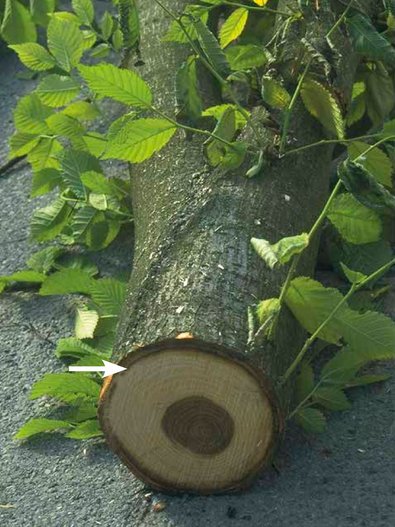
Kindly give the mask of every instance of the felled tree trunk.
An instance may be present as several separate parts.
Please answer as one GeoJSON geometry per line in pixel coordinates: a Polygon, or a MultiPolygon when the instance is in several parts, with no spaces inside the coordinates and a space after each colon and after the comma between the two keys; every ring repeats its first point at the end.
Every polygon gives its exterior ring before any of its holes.
{"type": "MultiPolygon", "coordinates": [[[[248,332],[247,307],[262,299],[278,297],[287,269],[269,270],[252,249],[250,239],[255,236],[274,242],[285,236],[308,231],[320,212],[328,192],[332,147],[324,146],[270,161],[262,175],[254,179],[245,179],[246,164],[234,173],[226,174],[207,166],[200,137],[186,138],[180,132],[178,138],[147,163],[131,166],[131,176],[136,242],[133,268],[126,302],[123,309],[114,359],[128,369],[105,383],[100,404],[100,422],[110,446],[137,476],[154,487],[162,490],[207,493],[240,489],[246,486],[268,461],[281,436],[290,393],[279,389],[278,380],[295,357],[304,337],[302,329],[284,307],[273,342],[261,342],[254,353],[246,353],[248,332]]],[[[174,107],[174,75],[189,51],[187,46],[162,43],[161,38],[169,22],[155,2],[144,2],[140,10],[142,17],[142,58],[146,64],[138,70],[151,85],[159,106],[169,114],[174,107]]],[[[345,101],[349,100],[357,60],[343,28],[334,34],[333,85],[345,101]]],[[[290,129],[291,147],[316,142],[324,137],[321,125],[298,103],[292,116],[290,129]]],[[[309,22],[309,35],[318,48],[327,46],[324,36],[340,13],[329,11],[328,2],[320,2],[321,8],[309,22]]],[[[295,25],[290,32],[281,65],[282,75],[289,78],[302,26],[295,25]]],[[[312,246],[301,263],[299,273],[312,274],[317,249],[312,246]]],[[[180,12],[186,3],[179,0],[170,2],[172,11],[180,12]]],[[[262,137],[272,140],[261,123],[262,137]]],[[[290,1],[282,3],[295,6],[297,2],[290,1]]]]}

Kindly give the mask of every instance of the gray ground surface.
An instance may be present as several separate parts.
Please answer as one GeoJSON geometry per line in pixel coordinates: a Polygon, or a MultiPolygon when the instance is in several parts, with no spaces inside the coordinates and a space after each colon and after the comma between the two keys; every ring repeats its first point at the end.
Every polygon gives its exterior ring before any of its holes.
{"type": "MultiPolygon", "coordinates": [[[[331,417],[328,432],[320,438],[308,440],[295,430],[290,430],[277,460],[278,471],[271,469],[245,494],[216,497],[157,497],[167,501],[166,509],[159,513],[152,512],[144,497],[144,488],[109,451],[104,444],[74,442],[55,435],[48,438],[43,436],[21,446],[12,440],[12,436],[24,422],[44,409],[46,403],[27,401],[30,386],[46,372],[61,371],[62,365],[53,355],[56,339],[70,334],[74,310],[73,300],[56,297],[41,298],[28,292],[6,293],[0,297],[0,406],[1,410],[0,433],[0,505],[9,507],[0,509],[0,527],[36,527],[151,526],[198,527],[203,526],[302,527],[385,527],[395,524],[393,442],[395,429],[392,420],[395,383],[393,379],[381,386],[355,390],[351,396],[355,403],[351,410],[331,417]]],[[[0,179],[0,275],[22,268],[31,248],[28,243],[28,225],[31,212],[39,203],[28,199],[30,172],[25,166],[0,179]]],[[[29,90],[31,83],[15,78],[17,60],[1,58],[0,97],[0,113],[3,131],[0,143],[0,160],[5,157],[7,137],[12,129],[11,109],[19,95],[29,90]]],[[[130,260],[130,248],[125,245],[115,248],[102,259],[106,267],[122,271],[130,260]]]]}

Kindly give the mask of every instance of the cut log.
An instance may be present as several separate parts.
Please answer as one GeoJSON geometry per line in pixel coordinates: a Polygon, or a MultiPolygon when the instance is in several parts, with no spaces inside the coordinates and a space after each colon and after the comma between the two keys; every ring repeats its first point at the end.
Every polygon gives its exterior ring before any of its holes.
{"type": "MultiPolygon", "coordinates": [[[[135,221],[135,254],[127,298],[122,314],[114,358],[127,370],[107,380],[103,387],[99,411],[101,425],[110,446],[137,476],[159,490],[207,493],[237,490],[246,486],[268,461],[282,433],[290,395],[290,387],[279,389],[279,380],[296,355],[304,339],[304,332],[285,308],[281,314],[274,340],[259,343],[254,352],[246,353],[248,332],[247,307],[262,299],[278,297],[287,269],[269,270],[251,248],[250,237],[264,238],[274,242],[285,236],[308,231],[321,210],[328,192],[332,147],[326,145],[269,162],[261,177],[250,180],[244,177],[248,164],[231,174],[210,168],[204,158],[200,137],[186,138],[179,134],[178,139],[148,162],[131,168],[132,195],[135,221]]],[[[145,63],[140,72],[151,85],[165,112],[174,107],[174,74],[188,52],[187,47],[163,43],[160,38],[168,24],[163,13],[152,1],[142,9],[142,56],[145,63]]],[[[333,66],[334,87],[349,100],[357,60],[344,33],[338,30],[331,43],[338,53],[333,66]]],[[[324,137],[320,124],[308,114],[301,103],[296,106],[291,122],[292,146],[316,142],[324,137]]],[[[309,22],[311,36],[318,46],[337,17],[324,6],[309,22]]],[[[289,59],[283,58],[282,73],[285,78],[293,63],[294,47],[302,35],[295,28],[288,36],[289,59]]],[[[313,244],[302,260],[299,273],[313,273],[317,244],[313,244]]],[[[256,111],[256,121],[266,142],[273,140],[256,111]]],[[[185,2],[171,2],[172,9],[180,13],[185,2]]]]}

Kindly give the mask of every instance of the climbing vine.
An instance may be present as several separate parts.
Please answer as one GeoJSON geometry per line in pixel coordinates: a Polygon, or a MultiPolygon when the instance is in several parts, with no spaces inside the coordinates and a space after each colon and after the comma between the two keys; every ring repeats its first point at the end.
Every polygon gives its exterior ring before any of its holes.
{"type": "MultiPolygon", "coordinates": [[[[321,3],[304,1],[284,3],[264,0],[229,1],[207,0],[188,5],[183,13],[175,13],[162,0],[154,0],[169,19],[168,33],[161,37],[167,45],[186,46],[191,52],[175,76],[177,108],[160,108],[155,101],[155,93],[138,73],[140,32],[135,0],[117,0],[117,14],[107,12],[97,21],[92,0],[72,0],[72,12],[50,10],[46,24],[47,46],[37,43],[32,30],[13,40],[12,12],[24,13],[19,2],[6,1],[1,34],[23,63],[39,78],[36,90],[19,101],[14,114],[16,132],[10,140],[11,158],[26,158],[33,170],[32,198],[57,189],[56,200],[34,213],[31,225],[32,238],[38,242],[57,241],[29,258],[26,269],[0,279],[0,290],[21,282],[40,284],[41,295],[81,293],[88,301],[77,311],[75,336],[59,340],[56,355],[81,365],[95,365],[111,356],[117,320],[126,285],[115,278],[97,278],[99,270],[83,257],[67,256],[67,247],[74,244],[93,250],[104,249],[116,238],[122,226],[132,221],[127,181],[105,175],[106,159],[142,163],[166,146],[176,134],[192,133],[206,137],[203,147],[209,165],[231,175],[241,169],[247,178],[268,178],[270,163],[327,144],[336,145],[338,155],[332,192],[311,230],[278,240],[251,239],[252,247],[271,269],[288,266],[286,279],[276,298],[265,299],[248,309],[250,334],[246,352],[275,336],[278,318],[286,305],[310,335],[280,381],[285,384],[297,371],[295,405],[289,415],[308,431],[319,432],[325,428],[324,410],[344,410],[351,405],[344,391],[354,386],[385,380],[386,376],[358,373],[370,361],[394,358],[395,324],[389,317],[371,309],[371,299],[386,292],[379,280],[394,263],[386,233],[395,212],[392,178],[394,163],[395,122],[392,118],[395,97],[393,80],[395,12],[393,2],[383,1],[381,17],[373,23],[355,0],[348,3],[324,36],[325,51],[304,33],[290,75],[280,73],[286,34],[296,26],[300,32],[321,3]],[[332,266],[351,284],[346,294],[298,274],[299,259],[325,225],[332,266]],[[361,58],[348,108],[332,84],[335,34],[346,31],[361,58]],[[291,116],[300,102],[322,128],[324,138],[313,144],[293,144],[291,116]],[[205,109],[198,80],[201,67],[221,92],[222,103],[205,109]],[[124,106],[125,111],[104,130],[101,123],[103,101],[106,97],[124,106]],[[260,105],[271,140],[262,140],[252,108],[260,105]],[[330,343],[338,348],[318,371],[313,360],[330,343]],[[353,304],[353,300],[368,292],[369,303],[353,304]],[[281,19],[280,30],[273,31],[275,18],[281,19]],[[126,69],[133,59],[137,67],[126,69]]],[[[21,439],[43,431],[64,430],[69,437],[80,439],[100,435],[95,413],[100,380],[88,374],[47,374],[33,386],[31,398],[47,396],[72,406],[60,419],[37,418],[28,422],[16,435],[21,439]]]]}

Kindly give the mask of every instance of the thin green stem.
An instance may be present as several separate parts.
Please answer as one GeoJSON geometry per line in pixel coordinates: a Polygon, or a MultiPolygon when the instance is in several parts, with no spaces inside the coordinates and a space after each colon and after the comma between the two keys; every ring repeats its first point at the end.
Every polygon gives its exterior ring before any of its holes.
{"type": "Polygon", "coordinates": [[[348,302],[348,301],[354,293],[375,279],[379,277],[394,265],[395,265],[395,257],[392,260],[377,270],[360,282],[352,284],[348,292],[336,306],[332,310],[326,318],[305,342],[295,359],[286,371],[282,379],[281,384],[284,384],[289,378],[301,361],[310,347],[318,337],[321,332],[343,305],[348,302]]]}
{"type": "Polygon", "coordinates": [[[295,148],[287,151],[282,154],[282,156],[286,156],[298,153],[302,151],[307,150],[314,147],[331,144],[345,144],[356,141],[381,137],[382,135],[381,133],[372,134],[364,135],[349,139],[326,139],[322,140],[295,148]]]}
{"type": "Polygon", "coordinates": [[[305,407],[311,406],[313,403],[307,404],[305,404],[319,388],[322,382],[322,380],[320,380],[313,388],[305,398],[288,414],[287,418],[288,420],[292,418],[299,410],[300,408],[305,407]]]}
{"type": "Polygon", "coordinates": [[[329,38],[332,33],[333,32],[337,29],[344,20],[353,4],[353,0],[350,0],[349,4],[337,21],[328,32],[326,35],[326,38],[329,38]]]}
{"type": "Polygon", "coordinates": [[[286,109],[283,126],[280,143],[279,150],[280,155],[282,155],[284,150],[291,116],[293,109],[295,105],[301,89],[302,85],[312,63],[312,59],[309,59],[301,76],[299,80],[296,88],[294,92],[289,105],[287,109],[286,109]]]}

